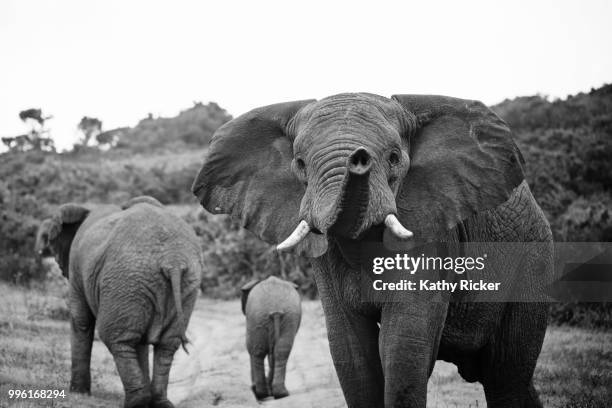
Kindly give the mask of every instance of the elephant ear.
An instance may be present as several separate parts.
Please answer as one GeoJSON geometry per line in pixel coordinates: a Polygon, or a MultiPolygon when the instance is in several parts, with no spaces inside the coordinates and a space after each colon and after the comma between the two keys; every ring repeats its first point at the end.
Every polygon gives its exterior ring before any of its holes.
{"type": "Polygon", "coordinates": [[[494,208],[508,200],[511,193],[524,179],[524,160],[506,123],[481,102],[440,96],[414,95],[396,95],[391,98],[400,103],[407,112],[416,116],[417,128],[410,136],[410,151],[411,165],[401,185],[397,200],[399,218],[406,227],[414,232],[417,240],[431,241],[470,216],[481,211],[494,208]]]}
{"type": "Polygon", "coordinates": [[[243,314],[245,314],[246,303],[248,298],[248,296],[252,288],[260,282],[260,280],[259,279],[255,279],[248,282],[244,285],[242,286],[241,291],[241,306],[243,314]]]}
{"type": "MultiPolygon", "coordinates": [[[[230,121],[217,130],[212,139],[202,167],[193,184],[192,190],[206,210],[214,214],[229,214],[240,221],[242,226],[249,230],[268,243],[275,244],[283,241],[295,228],[299,223],[298,214],[305,188],[291,171],[291,163],[293,159],[293,150],[292,141],[287,133],[287,126],[297,112],[314,100],[306,100],[272,105],[256,109],[230,121]]],[[[326,249],[326,242],[324,238],[310,233],[297,250],[312,256],[320,256],[326,249]]]]}
{"type": "Polygon", "coordinates": [[[57,262],[62,270],[62,274],[69,279],[69,259],[71,245],[77,231],[82,223],[89,214],[90,210],[82,205],[69,203],[60,206],[59,210],[51,219],[49,225],[48,240],[53,249],[57,262]]]}

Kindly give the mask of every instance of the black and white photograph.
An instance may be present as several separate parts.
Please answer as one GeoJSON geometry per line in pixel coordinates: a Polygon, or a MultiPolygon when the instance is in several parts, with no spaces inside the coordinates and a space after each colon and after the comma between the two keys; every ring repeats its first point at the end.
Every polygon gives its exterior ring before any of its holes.
{"type": "Polygon", "coordinates": [[[296,408],[610,408],[612,404],[612,3],[606,0],[466,1],[288,1],[2,0],[0,8],[0,407],[151,408],[261,407],[296,408]]]}

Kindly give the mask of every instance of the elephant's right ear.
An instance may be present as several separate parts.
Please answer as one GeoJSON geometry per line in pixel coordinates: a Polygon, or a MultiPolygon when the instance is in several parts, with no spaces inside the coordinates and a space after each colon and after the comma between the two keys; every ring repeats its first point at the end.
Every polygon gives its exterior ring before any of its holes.
{"type": "MultiPolygon", "coordinates": [[[[192,190],[206,210],[214,214],[228,214],[241,221],[241,225],[254,233],[268,243],[275,244],[282,242],[295,228],[299,222],[298,215],[305,188],[292,172],[293,148],[292,141],[287,133],[287,126],[299,110],[314,100],[306,100],[272,105],[253,110],[225,124],[216,131],[208,149],[203,166],[194,181],[192,190]]],[[[310,234],[297,249],[311,256],[320,256],[326,249],[326,240],[321,236],[310,234]]]]}
{"type": "Polygon", "coordinates": [[[248,282],[244,285],[241,288],[241,306],[243,314],[245,314],[246,303],[248,298],[248,296],[252,288],[260,282],[260,280],[259,279],[255,279],[248,282]]]}
{"type": "Polygon", "coordinates": [[[51,218],[48,236],[48,240],[55,254],[56,260],[60,267],[64,276],[69,279],[69,257],[71,244],[77,231],[81,224],[89,214],[90,210],[84,206],[70,203],[62,205],[56,214],[51,218]]]}
{"type": "Polygon", "coordinates": [[[423,241],[434,241],[472,215],[495,208],[509,199],[512,193],[524,180],[523,158],[506,123],[481,102],[434,95],[395,95],[391,98],[398,102],[409,116],[414,116],[417,126],[413,134],[406,135],[410,143],[410,168],[401,185],[396,199],[398,212],[401,222],[423,241]]]}

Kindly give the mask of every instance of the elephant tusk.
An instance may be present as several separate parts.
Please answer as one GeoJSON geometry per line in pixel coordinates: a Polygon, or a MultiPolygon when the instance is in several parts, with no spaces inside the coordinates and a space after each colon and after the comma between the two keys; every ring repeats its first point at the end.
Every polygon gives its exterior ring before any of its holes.
{"type": "Polygon", "coordinates": [[[281,251],[289,249],[294,247],[298,244],[308,235],[310,231],[310,227],[306,221],[302,220],[291,234],[282,242],[276,246],[277,251],[281,251]]]}
{"type": "Polygon", "coordinates": [[[385,219],[384,223],[390,230],[393,234],[395,236],[401,240],[405,240],[409,239],[413,237],[413,233],[405,228],[400,222],[394,214],[389,214],[385,219]]]}

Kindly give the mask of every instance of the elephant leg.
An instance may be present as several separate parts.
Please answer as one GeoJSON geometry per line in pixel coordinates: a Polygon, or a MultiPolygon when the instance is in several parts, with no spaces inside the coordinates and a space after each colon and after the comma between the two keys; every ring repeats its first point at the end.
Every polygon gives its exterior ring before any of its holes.
{"type": "Polygon", "coordinates": [[[268,383],[266,379],[264,363],[264,356],[260,356],[251,354],[250,357],[251,370],[252,388],[254,394],[257,399],[263,399],[269,396],[268,383]]]}
{"type": "Polygon", "coordinates": [[[271,381],[271,392],[275,399],[283,398],[289,395],[289,393],[285,385],[285,380],[287,363],[294,341],[298,328],[298,322],[286,322],[281,333],[281,335],[274,347],[273,351],[274,355],[273,361],[274,367],[273,371],[274,375],[271,381]]]}
{"type": "Polygon", "coordinates": [[[339,300],[337,295],[332,286],[321,273],[317,273],[317,287],[320,294],[325,315],[331,354],[346,402],[349,408],[379,408],[384,406],[384,380],[378,348],[378,341],[379,329],[376,319],[365,316],[351,310],[339,300]]]}
{"type": "Polygon", "coordinates": [[[271,389],[273,379],[274,369],[273,370],[274,364],[274,358],[272,353],[267,354],[268,368],[268,374],[266,378],[269,389],[271,389]]]}
{"type": "Polygon", "coordinates": [[[427,396],[427,382],[436,360],[438,348],[446,314],[447,304],[442,302],[416,301],[415,302],[389,303],[383,307],[381,322],[380,351],[385,379],[385,407],[425,407],[427,396]]]}
{"type": "Polygon", "coordinates": [[[527,407],[542,407],[532,382],[533,374],[543,341],[547,322],[547,305],[535,303],[508,303],[506,307],[500,328],[482,354],[483,366],[482,377],[480,381],[483,385],[488,406],[493,408],[506,407],[518,408],[527,407]]]}
{"type": "Polygon", "coordinates": [[[75,289],[71,289],[70,301],[71,317],[71,365],[72,363],[70,389],[72,392],[85,393],[89,394],[91,390],[91,378],[90,369],[91,353],[93,341],[95,324],[95,319],[89,307],[83,297],[78,294],[75,289]]]}
{"type": "Polygon", "coordinates": [[[152,387],[152,408],[173,408],[174,406],[167,398],[167,389],[170,371],[174,355],[180,344],[180,340],[178,340],[159,344],[154,347],[154,361],[152,387]]]}
{"type": "Polygon", "coordinates": [[[532,382],[531,380],[527,390],[527,394],[523,403],[523,407],[528,408],[542,408],[542,404],[537,393],[533,384],[533,380],[532,382]]]}
{"type": "Polygon", "coordinates": [[[284,352],[275,350],[274,365],[274,376],[270,382],[270,386],[271,392],[275,399],[283,398],[289,395],[289,393],[285,386],[285,377],[287,361],[289,353],[284,352]]]}
{"type": "Polygon", "coordinates": [[[124,408],[148,408],[151,397],[151,393],[150,384],[144,381],[145,376],[140,366],[138,357],[136,344],[116,343],[106,343],[110,351],[113,355],[117,369],[125,391],[125,397],[124,408]]]}
{"type": "Polygon", "coordinates": [[[112,354],[125,392],[124,408],[147,408],[151,399],[151,384],[145,380],[145,374],[142,370],[139,360],[138,346],[143,342],[143,335],[146,331],[147,313],[133,304],[127,302],[123,299],[119,299],[109,296],[108,293],[101,292],[98,319],[98,330],[100,338],[112,354]],[[126,310],[130,311],[129,317],[124,314],[124,318],[116,318],[126,310]]]}
{"type": "Polygon", "coordinates": [[[141,369],[143,375],[143,379],[145,383],[151,383],[149,365],[149,344],[139,344],[136,348],[139,365],[141,369]]]}

